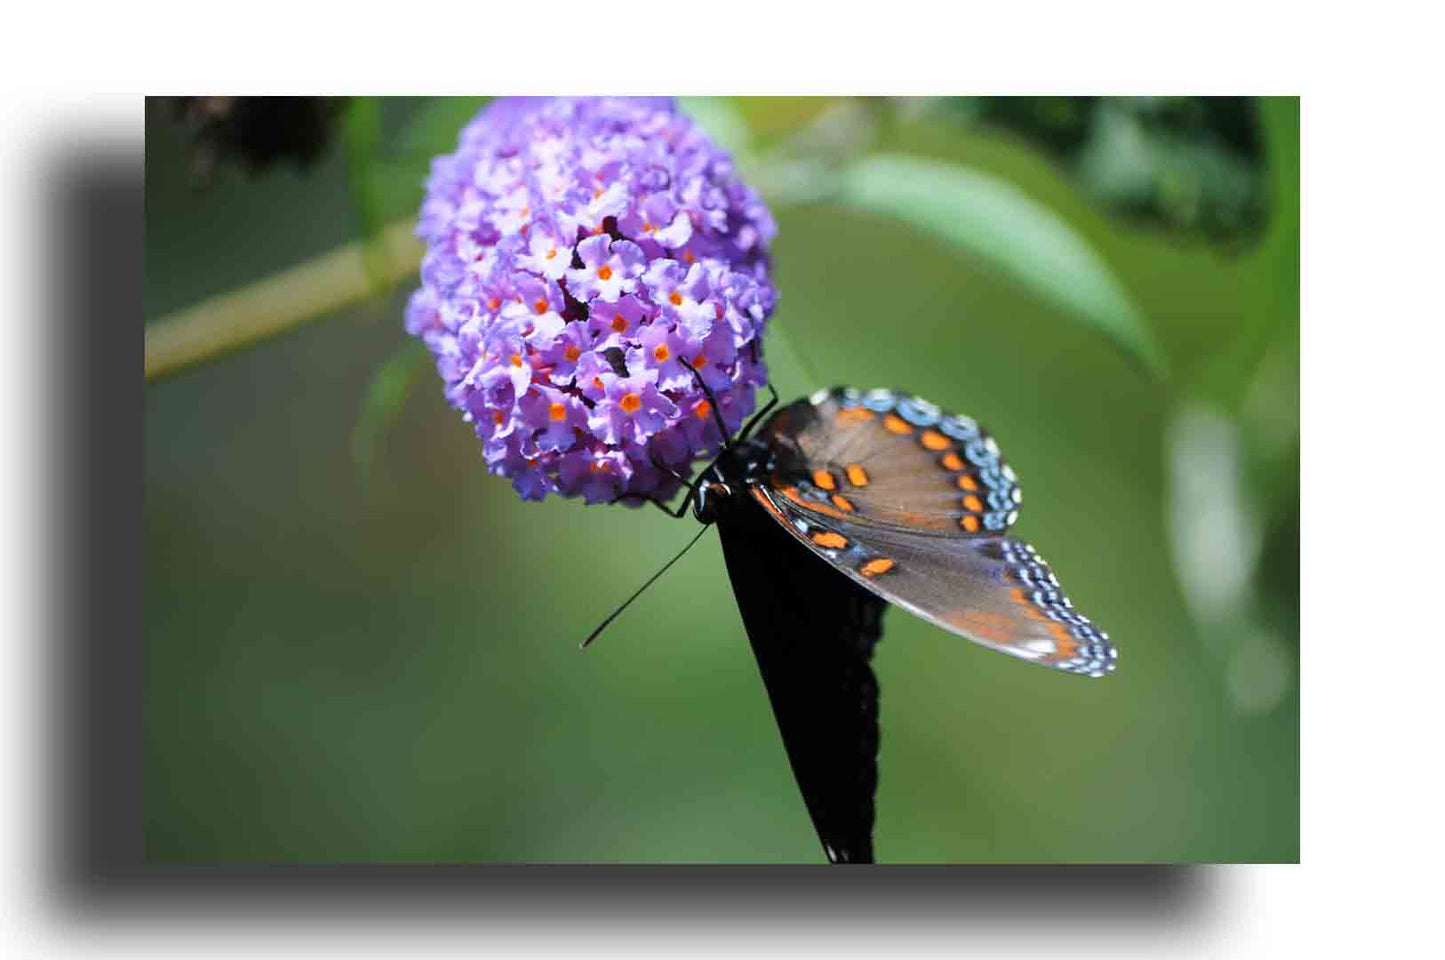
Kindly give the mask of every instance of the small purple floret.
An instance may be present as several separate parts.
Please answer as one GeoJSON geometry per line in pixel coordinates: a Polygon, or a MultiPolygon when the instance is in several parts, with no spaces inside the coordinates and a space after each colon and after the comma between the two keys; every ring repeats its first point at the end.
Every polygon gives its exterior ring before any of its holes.
{"type": "Polygon", "coordinates": [[[714,393],[727,428],[734,432],[755,406],[755,391],[767,383],[761,341],[777,297],[769,276],[768,247],[777,229],[766,207],[734,173],[731,159],[667,99],[511,98],[491,103],[461,132],[457,153],[435,158],[415,232],[428,245],[421,269],[422,286],[408,304],[404,327],[431,350],[449,402],[473,425],[490,471],[508,477],[523,499],[543,499],[548,493],[583,497],[588,503],[669,498],[679,484],[653,461],[683,473],[722,442],[710,406],[686,362],[714,393]]]}

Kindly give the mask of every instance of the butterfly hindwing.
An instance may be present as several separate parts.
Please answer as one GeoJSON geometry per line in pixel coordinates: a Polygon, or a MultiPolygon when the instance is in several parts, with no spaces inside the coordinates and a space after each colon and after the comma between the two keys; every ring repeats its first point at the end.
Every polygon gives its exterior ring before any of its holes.
{"type": "Polygon", "coordinates": [[[872,834],[879,740],[877,684],[869,663],[880,633],[884,600],[816,559],[746,496],[717,518],[724,556],[737,601],[793,770],[812,820],[831,862],[872,863],[872,834]]]}
{"type": "Polygon", "coordinates": [[[1049,566],[1028,545],[1003,533],[1016,519],[1021,493],[994,440],[972,420],[946,414],[925,401],[892,392],[838,389],[789,405],[764,427],[764,438],[775,455],[773,476],[749,489],[753,496],[791,537],[862,587],[954,633],[1001,652],[1069,672],[1100,676],[1112,670],[1118,654],[1106,635],[1072,607],[1049,566]]]}

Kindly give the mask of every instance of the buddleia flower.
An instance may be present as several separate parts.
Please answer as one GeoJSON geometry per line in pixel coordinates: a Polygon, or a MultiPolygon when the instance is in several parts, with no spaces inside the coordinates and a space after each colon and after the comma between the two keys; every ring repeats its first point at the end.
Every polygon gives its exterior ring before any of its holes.
{"type": "Polygon", "coordinates": [[[682,473],[721,445],[712,404],[731,433],[756,406],[755,392],[768,382],[761,341],[776,301],[767,252],[777,229],[766,207],[734,171],[731,159],[669,100],[652,98],[508,98],[490,104],[461,131],[455,153],[435,158],[415,230],[427,247],[420,273],[422,285],[409,302],[404,327],[431,350],[447,401],[473,426],[489,471],[509,478],[523,499],[543,499],[549,493],[583,498],[589,503],[665,499],[677,491],[677,480],[655,463],[682,473]]]}

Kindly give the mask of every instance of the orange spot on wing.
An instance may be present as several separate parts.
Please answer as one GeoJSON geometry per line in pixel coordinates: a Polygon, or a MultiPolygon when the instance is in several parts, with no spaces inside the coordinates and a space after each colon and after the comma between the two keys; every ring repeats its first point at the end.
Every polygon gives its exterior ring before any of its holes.
{"type": "Polygon", "coordinates": [[[803,509],[837,519],[847,519],[847,513],[823,503],[806,500],[798,494],[797,487],[777,487],[777,492],[803,509]]]}
{"type": "Polygon", "coordinates": [[[970,635],[994,644],[1007,645],[1013,641],[1014,635],[1010,622],[1006,617],[972,610],[967,610],[945,618],[945,622],[958,627],[970,635]]]}
{"type": "Polygon", "coordinates": [[[864,469],[859,464],[851,464],[846,467],[846,472],[849,483],[857,487],[862,487],[867,486],[869,479],[864,469]]]}
{"type": "Polygon", "coordinates": [[[1073,638],[1062,624],[1052,621],[1048,629],[1055,641],[1055,650],[1047,659],[1051,662],[1068,660],[1076,655],[1079,645],[1078,641],[1073,638]]]}
{"type": "Polygon", "coordinates": [[[977,496],[970,494],[962,499],[962,503],[965,509],[975,512],[981,512],[984,506],[977,496]]]}
{"type": "Polygon", "coordinates": [[[813,472],[813,481],[817,486],[826,491],[831,491],[836,489],[836,484],[832,474],[828,471],[819,469],[813,472]]]}
{"type": "Polygon", "coordinates": [[[847,546],[847,542],[846,538],[839,534],[830,531],[828,532],[813,534],[812,539],[814,543],[829,549],[841,549],[847,546]]]}
{"type": "Polygon", "coordinates": [[[933,430],[925,430],[920,436],[920,440],[924,447],[930,450],[938,451],[947,449],[951,444],[950,440],[942,434],[933,430]]]}
{"type": "Polygon", "coordinates": [[[955,453],[949,452],[942,457],[940,461],[941,465],[946,469],[952,471],[959,471],[965,469],[965,465],[961,458],[955,453]]]}
{"type": "Polygon", "coordinates": [[[837,416],[838,423],[858,423],[870,421],[874,418],[874,413],[866,408],[860,407],[853,407],[840,410],[837,416]]]}
{"type": "Polygon", "coordinates": [[[959,477],[957,481],[957,486],[961,489],[970,492],[976,492],[980,489],[977,482],[971,475],[965,474],[959,477]]]}
{"type": "Polygon", "coordinates": [[[912,434],[913,428],[906,421],[894,414],[889,413],[884,418],[884,426],[890,432],[899,435],[903,435],[912,434]]]}
{"type": "Polygon", "coordinates": [[[880,558],[869,561],[860,568],[860,571],[864,576],[871,577],[877,576],[892,570],[896,564],[894,560],[885,558],[880,558]]]}
{"type": "Polygon", "coordinates": [[[856,509],[851,502],[840,494],[833,494],[830,501],[841,510],[845,512],[852,512],[856,509]]]}
{"type": "Polygon", "coordinates": [[[962,517],[959,522],[961,527],[966,531],[970,533],[978,532],[981,524],[978,517],[972,514],[969,514],[962,517]]]}

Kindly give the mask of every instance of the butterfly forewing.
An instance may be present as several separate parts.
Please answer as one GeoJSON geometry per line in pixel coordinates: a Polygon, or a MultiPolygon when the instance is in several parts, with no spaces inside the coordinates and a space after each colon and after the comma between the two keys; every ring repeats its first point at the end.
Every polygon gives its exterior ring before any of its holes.
{"type": "Polygon", "coordinates": [[[859,585],[931,622],[989,648],[1068,672],[1099,676],[1112,670],[1118,654],[1106,635],[1072,606],[1048,565],[1026,543],[1002,534],[1017,518],[1018,486],[992,438],[971,420],[944,413],[925,401],[888,391],[836,389],[790,405],[767,424],[763,436],[775,455],[775,473],[749,490],[759,505],[797,541],[859,585]]]}
{"type": "Polygon", "coordinates": [[[1022,496],[1012,469],[1004,462],[992,437],[970,418],[945,413],[927,401],[886,390],[861,391],[839,388],[790,405],[770,420],[760,436],[776,454],[777,472],[772,484],[779,496],[823,516],[863,523],[962,536],[1001,533],[1015,522],[1022,496]]]}

